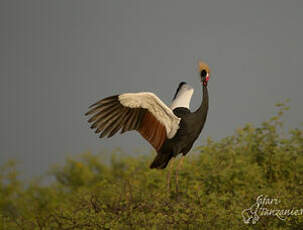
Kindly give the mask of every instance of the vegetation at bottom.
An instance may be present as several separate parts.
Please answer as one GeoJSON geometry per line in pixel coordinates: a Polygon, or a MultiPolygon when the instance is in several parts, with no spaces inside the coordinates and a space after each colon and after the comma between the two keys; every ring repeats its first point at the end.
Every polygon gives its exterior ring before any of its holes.
{"type": "Polygon", "coordinates": [[[249,124],[236,130],[235,134],[218,141],[214,141],[209,137],[206,143],[189,153],[179,174],[179,188],[177,193],[174,173],[171,179],[171,191],[167,189],[167,170],[152,170],[148,168],[153,157],[150,153],[146,156],[124,157],[113,155],[110,164],[106,163],[101,155],[83,154],[77,159],[67,159],[63,166],[54,166],[48,173],[56,179],[46,185],[35,181],[25,184],[19,178],[13,161],[8,162],[0,167],[0,230],[29,229],[187,229],[303,229],[303,213],[296,212],[286,215],[276,210],[298,210],[303,209],[303,142],[302,129],[293,129],[288,132],[283,131],[282,115],[288,108],[283,104],[278,104],[278,114],[256,127],[249,124]],[[256,198],[262,194],[266,202],[263,206],[256,206],[256,198]],[[261,208],[269,210],[275,210],[262,215],[261,208]],[[242,213],[249,223],[244,223],[242,213]]]}

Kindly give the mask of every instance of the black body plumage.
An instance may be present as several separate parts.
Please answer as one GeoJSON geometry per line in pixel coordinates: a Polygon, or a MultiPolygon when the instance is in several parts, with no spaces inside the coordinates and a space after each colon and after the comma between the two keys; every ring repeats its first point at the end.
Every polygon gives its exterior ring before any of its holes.
{"type": "Polygon", "coordinates": [[[179,123],[179,128],[175,136],[171,139],[166,139],[163,145],[159,151],[157,156],[150,166],[152,168],[157,168],[162,169],[166,167],[168,163],[171,158],[176,156],[181,153],[185,155],[189,152],[193,145],[195,141],[199,136],[204,126],[206,120],[208,109],[208,95],[207,86],[203,86],[203,97],[202,102],[199,108],[195,112],[191,112],[189,109],[182,107],[175,108],[173,111],[175,115],[181,118],[180,125],[179,123]]]}

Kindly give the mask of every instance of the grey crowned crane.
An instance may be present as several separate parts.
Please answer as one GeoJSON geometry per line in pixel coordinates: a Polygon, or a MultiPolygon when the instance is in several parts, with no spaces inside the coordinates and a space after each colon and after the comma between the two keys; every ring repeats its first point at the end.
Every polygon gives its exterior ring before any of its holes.
{"type": "MultiPolygon", "coordinates": [[[[192,113],[189,109],[191,98],[194,91],[192,87],[184,82],[180,83],[170,107],[166,106],[155,94],[149,92],[127,93],[111,96],[103,99],[90,106],[90,110],[85,115],[91,116],[88,122],[92,123],[91,128],[95,129],[95,133],[101,133],[99,138],[106,137],[111,137],[121,129],[121,133],[134,130],[138,131],[154,148],[157,152],[157,155],[151,164],[149,168],[165,169],[170,160],[180,154],[183,154],[176,171],[176,184],[178,184],[178,170],[182,165],[184,157],[191,149],[195,140],[199,137],[206,120],[208,109],[208,94],[207,85],[210,75],[209,67],[204,62],[199,62],[199,72],[201,79],[203,91],[202,101],[200,107],[192,113]]],[[[168,174],[168,187],[169,183],[170,172],[168,174]]]]}

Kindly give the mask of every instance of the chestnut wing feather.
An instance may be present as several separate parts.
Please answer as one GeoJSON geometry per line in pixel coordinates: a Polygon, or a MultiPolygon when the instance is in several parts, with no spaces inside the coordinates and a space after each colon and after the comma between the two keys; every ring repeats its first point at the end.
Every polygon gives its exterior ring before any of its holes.
{"type": "Polygon", "coordinates": [[[144,116],[141,122],[141,124],[138,130],[142,137],[148,141],[157,151],[159,150],[166,139],[167,137],[166,131],[164,125],[163,125],[148,111],[147,111],[144,116]]]}

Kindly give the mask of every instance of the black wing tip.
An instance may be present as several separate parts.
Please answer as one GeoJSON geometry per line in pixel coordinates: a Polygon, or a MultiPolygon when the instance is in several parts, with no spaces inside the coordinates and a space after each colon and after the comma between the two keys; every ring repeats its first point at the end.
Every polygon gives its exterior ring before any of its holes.
{"type": "Polygon", "coordinates": [[[89,106],[89,108],[91,108],[103,102],[110,100],[118,100],[119,95],[118,94],[116,95],[110,96],[102,99],[89,106]]]}
{"type": "Polygon", "coordinates": [[[88,107],[89,109],[90,110],[83,115],[87,116],[92,114],[96,111],[93,111],[98,107],[95,107],[103,104],[101,103],[108,101],[106,102],[110,102],[119,101],[118,97],[120,96],[118,95],[112,95],[114,96],[110,96],[102,99],[96,102],[88,107]],[[93,108],[94,107],[96,108],[93,108]]]}

